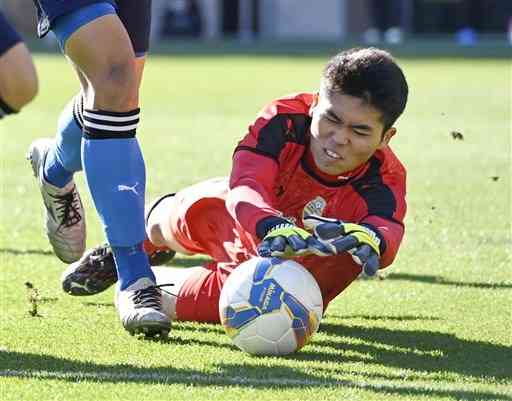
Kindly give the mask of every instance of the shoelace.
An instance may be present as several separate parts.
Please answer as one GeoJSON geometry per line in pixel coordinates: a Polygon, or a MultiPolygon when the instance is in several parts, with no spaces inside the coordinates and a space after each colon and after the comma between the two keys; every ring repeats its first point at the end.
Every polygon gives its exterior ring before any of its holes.
{"type": "Polygon", "coordinates": [[[55,203],[57,204],[56,210],[58,213],[58,217],[61,221],[60,226],[64,226],[68,228],[76,224],[82,220],[82,217],[79,212],[79,200],[76,195],[76,191],[74,189],[67,194],[61,195],[49,195],[55,199],[55,203]]]}
{"type": "Polygon", "coordinates": [[[177,296],[163,289],[162,287],[175,286],[171,283],[167,284],[163,284],[152,286],[139,290],[134,291],[134,294],[130,296],[133,300],[135,309],[144,307],[157,309],[157,310],[161,311],[161,295],[160,291],[163,291],[170,295],[177,296]]]}
{"type": "Polygon", "coordinates": [[[172,283],[168,283],[164,284],[156,285],[155,287],[160,289],[162,291],[172,296],[178,297],[176,296],[178,295],[171,292],[164,289],[163,287],[171,287],[175,285],[172,283]]]}
{"type": "Polygon", "coordinates": [[[131,297],[134,303],[134,308],[145,308],[145,307],[154,309],[161,310],[161,306],[160,293],[158,289],[154,286],[152,286],[139,290],[134,291],[131,297]]]}
{"type": "Polygon", "coordinates": [[[152,308],[161,311],[161,298],[160,288],[157,286],[150,286],[140,290],[135,290],[131,297],[134,303],[134,308],[152,308]]]}

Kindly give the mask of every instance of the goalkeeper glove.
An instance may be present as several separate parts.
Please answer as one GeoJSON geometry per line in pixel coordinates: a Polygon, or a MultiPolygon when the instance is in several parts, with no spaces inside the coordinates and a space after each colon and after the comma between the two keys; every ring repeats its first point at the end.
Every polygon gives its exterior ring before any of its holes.
{"type": "Polygon", "coordinates": [[[275,257],[288,258],[313,254],[324,256],[332,255],[330,248],[321,242],[311,234],[305,230],[284,219],[279,219],[279,222],[266,231],[266,233],[258,247],[258,255],[265,257],[275,257]]]}
{"type": "Polygon", "coordinates": [[[364,272],[369,276],[373,276],[378,271],[380,260],[380,245],[381,241],[375,232],[365,226],[353,223],[346,223],[340,220],[311,215],[304,217],[305,227],[312,230],[320,241],[330,248],[333,254],[338,254],[346,251],[350,253],[354,261],[358,264],[362,266],[364,272]]]}

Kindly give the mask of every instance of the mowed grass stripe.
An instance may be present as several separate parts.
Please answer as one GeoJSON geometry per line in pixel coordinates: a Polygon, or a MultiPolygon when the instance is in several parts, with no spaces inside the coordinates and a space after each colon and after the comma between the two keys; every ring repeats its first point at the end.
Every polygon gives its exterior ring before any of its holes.
{"type": "Polygon", "coordinates": [[[494,391],[482,391],[475,386],[467,383],[463,384],[436,385],[427,382],[417,383],[409,383],[402,381],[395,383],[388,382],[339,380],[335,379],[303,379],[281,378],[261,378],[237,376],[226,376],[218,374],[203,374],[161,373],[157,372],[139,373],[126,372],[122,373],[116,373],[101,371],[77,371],[73,372],[34,370],[0,370],[0,377],[11,378],[20,378],[44,380],[49,379],[77,382],[124,382],[160,384],[169,384],[182,383],[196,385],[244,386],[271,388],[315,388],[324,389],[328,388],[370,390],[389,394],[393,393],[415,395],[434,395],[438,397],[447,397],[466,400],[497,400],[510,401],[512,397],[508,396],[505,387],[502,393],[494,391]]]}

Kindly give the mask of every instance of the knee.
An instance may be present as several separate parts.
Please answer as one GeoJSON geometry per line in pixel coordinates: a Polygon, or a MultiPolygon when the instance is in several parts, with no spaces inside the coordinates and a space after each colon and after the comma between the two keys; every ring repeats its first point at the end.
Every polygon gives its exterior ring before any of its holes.
{"type": "Polygon", "coordinates": [[[153,245],[160,247],[166,247],[176,252],[177,252],[191,256],[194,253],[184,248],[175,236],[176,235],[172,228],[173,224],[171,220],[172,218],[172,210],[176,207],[174,206],[175,198],[173,197],[168,197],[160,202],[146,217],[146,235],[153,245]]]}
{"type": "Polygon", "coordinates": [[[66,41],[65,50],[67,56],[73,63],[78,71],[86,97],[86,107],[108,111],[123,112],[132,110],[138,106],[138,83],[136,69],[136,60],[129,37],[117,16],[109,16],[102,19],[98,19],[84,26],[76,32],[66,41]],[[84,86],[84,81],[88,82],[84,86]]]}
{"type": "Polygon", "coordinates": [[[134,60],[131,58],[121,60],[117,60],[109,64],[102,69],[98,76],[91,79],[94,93],[94,106],[100,109],[116,111],[125,111],[137,107],[138,103],[138,83],[136,76],[134,60]]]}
{"type": "Polygon", "coordinates": [[[104,83],[109,90],[118,91],[124,88],[130,88],[135,82],[135,65],[133,59],[127,58],[129,59],[117,61],[112,63],[106,68],[105,73],[103,78],[105,82],[104,83]]]}
{"type": "Polygon", "coordinates": [[[160,224],[157,222],[151,221],[151,219],[150,218],[146,226],[146,233],[148,237],[152,244],[159,247],[164,246],[166,246],[166,242],[162,232],[160,224]]]}

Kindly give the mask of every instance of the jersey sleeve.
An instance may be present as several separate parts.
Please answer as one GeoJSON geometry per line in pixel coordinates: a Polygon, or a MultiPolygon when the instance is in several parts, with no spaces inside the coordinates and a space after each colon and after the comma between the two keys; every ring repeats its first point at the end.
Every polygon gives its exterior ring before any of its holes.
{"type": "Polygon", "coordinates": [[[246,150],[239,150],[234,154],[233,161],[233,166],[229,182],[230,189],[227,195],[226,204],[229,213],[242,228],[256,238],[256,226],[259,221],[271,216],[279,216],[280,212],[273,207],[274,201],[273,186],[274,178],[277,174],[278,165],[275,161],[263,155],[246,150]]]}
{"type": "Polygon", "coordinates": [[[272,216],[280,216],[281,212],[274,207],[276,203],[274,184],[278,175],[281,164],[285,162],[288,154],[293,151],[291,145],[303,144],[306,136],[306,118],[305,109],[300,109],[301,102],[294,101],[290,102],[273,102],[261,111],[256,120],[249,128],[249,132],[239,143],[233,155],[233,164],[230,179],[230,190],[227,196],[226,205],[230,214],[241,227],[257,239],[256,226],[259,221],[272,216]]]}
{"type": "Polygon", "coordinates": [[[359,222],[373,229],[379,236],[381,240],[381,268],[389,266],[395,258],[404,235],[404,220],[407,208],[406,201],[406,175],[405,168],[400,164],[396,164],[382,168],[381,163],[378,159],[374,158],[370,163],[370,169],[374,169],[375,174],[370,174],[368,178],[359,181],[353,184],[353,187],[363,200],[364,208],[365,209],[359,222]]]}

